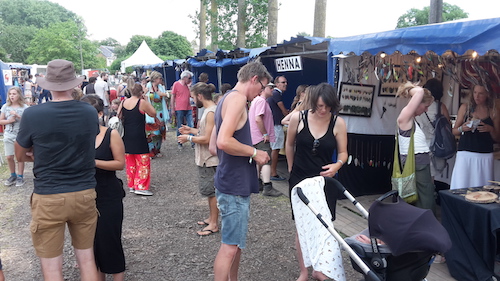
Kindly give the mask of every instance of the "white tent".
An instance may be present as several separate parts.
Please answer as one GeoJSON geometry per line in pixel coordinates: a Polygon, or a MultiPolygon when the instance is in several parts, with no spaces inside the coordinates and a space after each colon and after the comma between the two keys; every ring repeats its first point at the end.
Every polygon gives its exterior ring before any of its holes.
{"type": "Polygon", "coordinates": [[[143,41],[139,47],[134,53],[132,56],[125,60],[121,62],[121,72],[125,72],[125,68],[130,66],[139,65],[145,65],[161,63],[163,62],[163,60],[154,54],[149,47],[145,41],[143,41]]]}

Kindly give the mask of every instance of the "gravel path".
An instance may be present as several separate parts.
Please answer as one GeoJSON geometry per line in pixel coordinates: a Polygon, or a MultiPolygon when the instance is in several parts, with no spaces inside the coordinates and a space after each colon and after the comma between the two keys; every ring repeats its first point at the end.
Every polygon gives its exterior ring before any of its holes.
{"type": "MultiPolygon", "coordinates": [[[[125,215],[123,230],[123,241],[127,265],[126,280],[213,280],[213,261],[220,245],[220,233],[200,238],[195,232],[201,228],[195,223],[208,215],[208,205],[206,199],[199,196],[197,184],[197,170],[194,163],[194,150],[185,144],[183,149],[179,150],[175,142],[175,132],[169,131],[162,150],[164,157],[152,160],[152,189],[154,196],[144,197],[128,193],[124,199],[125,215]]],[[[240,269],[240,280],[295,280],[298,276],[298,267],[295,257],[294,238],[295,226],[290,217],[290,205],[287,197],[269,198],[258,195],[252,195],[251,204],[251,216],[248,235],[247,248],[243,251],[240,269]]],[[[7,281],[42,280],[39,262],[32,247],[29,226],[30,219],[29,200],[33,188],[32,179],[32,165],[28,164],[26,170],[27,184],[21,188],[0,186],[0,252],[7,281]]],[[[65,280],[78,280],[79,276],[69,239],[66,239],[64,254],[64,272],[65,280]]],[[[353,270],[344,252],[344,264],[347,280],[359,280],[362,276],[353,270]]],[[[119,177],[126,179],[123,170],[119,177]]]]}

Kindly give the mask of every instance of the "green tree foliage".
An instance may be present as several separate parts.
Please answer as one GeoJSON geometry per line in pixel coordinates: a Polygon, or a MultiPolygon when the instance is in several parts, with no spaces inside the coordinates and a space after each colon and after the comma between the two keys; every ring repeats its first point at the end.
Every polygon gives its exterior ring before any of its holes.
{"type": "Polygon", "coordinates": [[[165,31],[156,39],[155,39],[151,47],[152,51],[158,56],[164,56],[170,59],[176,59],[180,58],[182,59],[193,55],[193,51],[189,42],[185,37],[171,31],[165,31]]]}
{"type": "MultiPolygon", "coordinates": [[[[404,14],[398,18],[398,20],[396,28],[403,28],[408,27],[428,24],[430,6],[426,6],[421,10],[413,8],[409,10],[404,14]]],[[[443,22],[455,20],[459,19],[468,18],[468,14],[459,7],[458,6],[449,4],[445,2],[443,5],[443,14],[442,16],[443,22]]]]}
{"type": "Polygon", "coordinates": [[[4,51],[8,50],[8,60],[16,62],[23,62],[27,61],[28,55],[27,49],[29,46],[30,42],[35,36],[38,30],[35,26],[17,25],[4,25],[0,30],[0,45],[4,50],[4,51]]]}
{"type": "Polygon", "coordinates": [[[98,42],[98,45],[101,46],[107,46],[116,47],[120,46],[120,44],[116,39],[109,37],[105,39],[98,42]]]}
{"type": "Polygon", "coordinates": [[[83,37],[82,30],[75,22],[60,22],[49,25],[49,27],[39,30],[35,37],[31,42],[27,50],[30,54],[27,60],[28,63],[46,64],[53,59],[65,59],[73,62],[76,69],[81,69],[80,46],[81,45],[84,64],[84,68],[101,68],[105,67],[105,59],[98,59],[97,55],[99,52],[98,47],[89,40],[83,37]]]}
{"type": "MultiPolygon", "coordinates": [[[[207,8],[207,34],[211,34],[212,29],[216,29],[218,32],[218,38],[211,38],[211,44],[215,44],[219,46],[220,49],[233,49],[236,47],[237,27],[236,23],[237,19],[238,0],[216,0],[218,8],[217,14],[213,14],[207,8]],[[217,17],[217,26],[213,26],[209,23],[212,17],[217,17]]],[[[246,35],[245,46],[248,48],[254,48],[263,46],[267,43],[268,5],[268,0],[246,0],[247,5],[245,27],[246,25],[246,35]]],[[[191,16],[199,34],[199,13],[197,12],[195,16],[191,16]]],[[[207,0],[207,7],[210,6],[210,0],[207,0]]]]}
{"type": "Polygon", "coordinates": [[[4,24],[9,25],[33,26],[37,28],[46,28],[51,24],[56,22],[75,21],[77,18],[76,14],[66,9],[58,4],[47,1],[35,0],[24,0],[20,1],[4,0],[0,0],[0,18],[4,19],[4,24]]]}

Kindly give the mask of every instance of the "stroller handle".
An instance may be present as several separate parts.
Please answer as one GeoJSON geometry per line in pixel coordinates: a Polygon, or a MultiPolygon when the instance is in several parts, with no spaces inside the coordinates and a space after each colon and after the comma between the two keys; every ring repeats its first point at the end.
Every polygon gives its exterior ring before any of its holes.
{"type": "Polygon", "coordinates": [[[380,202],[392,196],[392,202],[395,203],[398,201],[398,197],[399,195],[397,190],[392,190],[388,192],[376,199],[376,201],[380,201],[380,202]]]}
{"type": "Polygon", "coordinates": [[[310,201],[309,200],[304,194],[302,190],[302,188],[298,187],[297,188],[297,194],[301,200],[305,205],[308,205],[310,201]]]}
{"type": "Polygon", "coordinates": [[[341,246],[349,255],[361,269],[368,279],[365,280],[370,281],[381,281],[381,279],[371,270],[351,247],[344,240],[336,231],[331,223],[324,221],[322,216],[314,207],[309,204],[310,202],[306,195],[303,193],[302,188],[297,186],[296,189],[297,194],[301,200],[313,213],[316,217],[323,225],[334,237],[341,246]]]}

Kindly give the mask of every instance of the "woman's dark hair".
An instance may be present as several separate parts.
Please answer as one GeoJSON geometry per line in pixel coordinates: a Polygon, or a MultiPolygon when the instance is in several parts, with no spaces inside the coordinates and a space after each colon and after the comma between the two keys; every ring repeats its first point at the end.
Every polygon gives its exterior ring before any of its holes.
{"type": "Polygon", "coordinates": [[[83,96],[80,100],[87,103],[88,103],[94,107],[96,109],[97,113],[105,111],[104,110],[104,105],[103,100],[97,95],[93,94],[90,94],[83,96]]]}
{"type": "Polygon", "coordinates": [[[433,79],[429,79],[424,85],[423,88],[428,89],[431,93],[434,98],[434,99],[439,101],[442,98],[443,94],[443,87],[441,81],[435,78],[431,78],[433,79]]]}
{"type": "Polygon", "coordinates": [[[138,84],[135,84],[132,90],[132,96],[135,96],[140,98],[141,97],[143,93],[143,89],[142,85],[138,84]]]}
{"type": "Polygon", "coordinates": [[[310,93],[308,98],[310,107],[312,112],[315,112],[316,110],[317,103],[320,97],[322,99],[326,106],[330,107],[332,113],[337,113],[340,109],[340,105],[335,88],[331,85],[327,83],[321,83],[311,88],[310,93]]]}
{"type": "Polygon", "coordinates": [[[232,88],[231,84],[227,83],[223,83],[225,84],[222,84],[220,88],[220,92],[221,94],[225,94],[226,92],[232,88]]]}
{"type": "Polygon", "coordinates": [[[212,96],[216,89],[214,85],[210,83],[211,84],[207,84],[203,82],[198,82],[191,88],[191,92],[195,93],[196,95],[201,94],[205,100],[212,100],[212,96]]]}

